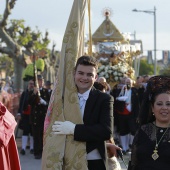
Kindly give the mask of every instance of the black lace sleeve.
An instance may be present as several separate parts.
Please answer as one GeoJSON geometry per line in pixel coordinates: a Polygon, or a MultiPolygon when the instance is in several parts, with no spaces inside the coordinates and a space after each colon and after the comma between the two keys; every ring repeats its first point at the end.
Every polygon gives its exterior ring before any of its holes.
{"type": "Polygon", "coordinates": [[[141,129],[139,129],[135,135],[132,146],[132,152],[131,157],[130,170],[138,170],[138,166],[137,153],[136,153],[138,145],[139,138],[141,131],[141,129]]]}

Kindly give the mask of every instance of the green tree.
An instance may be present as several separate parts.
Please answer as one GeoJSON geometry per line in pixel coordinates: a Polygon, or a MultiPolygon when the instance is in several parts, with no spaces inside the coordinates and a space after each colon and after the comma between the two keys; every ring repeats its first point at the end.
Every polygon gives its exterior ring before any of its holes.
{"type": "Polygon", "coordinates": [[[168,65],[164,67],[164,69],[160,71],[160,74],[163,75],[169,76],[170,74],[170,64],[168,64],[168,65]]]}
{"type": "Polygon", "coordinates": [[[147,60],[143,59],[140,61],[140,64],[139,75],[153,75],[154,73],[154,65],[150,64],[147,63],[147,60]]]}
{"type": "Polygon", "coordinates": [[[0,55],[0,72],[3,70],[9,70],[6,72],[6,76],[10,76],[11,77],[14,71],[14,65],[12,59],[10,58],[6,55],[0,55]]]}
{"type": "Polygon", "coordinates": [[[6,54],[13,60],[14,66],[14,89],[17,91],[23,87],[22,74],[24,67],[25,69],[26,63],[26,56],[31,56],[42,49],[49,53],[49,51],[47,48],[48,45],[50,41],[49,42],[48,36],[48,32],[46,32],[44,38],[38,28],[34,31],[32,31],[30,27],[26,26],[24,26],[24,20],[12,20],[8,21],[8,18],[11,12],[11,9],[13,9],[15,4],[16,0],[9,0],[7,1],[6,2],[6,7],[3,14],[0,19],[0,53],[5,54],[6,54]]]}

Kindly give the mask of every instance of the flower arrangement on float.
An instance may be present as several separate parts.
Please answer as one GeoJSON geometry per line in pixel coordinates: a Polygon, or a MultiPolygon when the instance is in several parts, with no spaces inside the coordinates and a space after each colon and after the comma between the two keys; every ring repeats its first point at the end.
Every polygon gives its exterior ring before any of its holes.
{"type": "Polygon", "coordinates": [[[115,65],[111,65],[110,63],[106,65],[102,65],[102,63],[99,67],[98,72],[99,77],[105,77],[108,83],[118,82],[124,77],[129,77],[133,79],[134,77],[134,69],[126,63],[120,62],[115,65]]]}

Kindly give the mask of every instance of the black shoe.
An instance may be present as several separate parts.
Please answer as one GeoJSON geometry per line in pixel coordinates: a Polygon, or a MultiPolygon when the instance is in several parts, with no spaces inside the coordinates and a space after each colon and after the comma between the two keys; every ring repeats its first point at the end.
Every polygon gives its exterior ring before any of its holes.
{"type": "Polygon", "coordinates": [[[25,155],[25,150],[23,148],[20,152],[21,155],[25,155]]]}
{"type": "Polygon", "coordinates": [[[32,148],[30,151],[30,154],[34,154],[34,150],[32,148]]]}
{"type": "Polygon", "coordinates": [[[42,155],[35,155],[35,159],[41,159],[42,157],[42,155]]]}

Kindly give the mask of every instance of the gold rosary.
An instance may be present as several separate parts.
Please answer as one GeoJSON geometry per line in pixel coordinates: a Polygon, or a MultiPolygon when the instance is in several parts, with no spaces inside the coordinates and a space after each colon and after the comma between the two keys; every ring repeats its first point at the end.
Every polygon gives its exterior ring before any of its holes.
{"type": "Polygon", "coordinates": [[[169,127],[166,129],[159,141],[157,141],[157,139],[156,130],[157,132],[156,127],[155,125],[155,136],[156,142],[155,149],[153,151],[152,157],[154,160],[158,159],[159,156],[158,151],[158,147],[161,141],[169,128],[169,127]]]}

